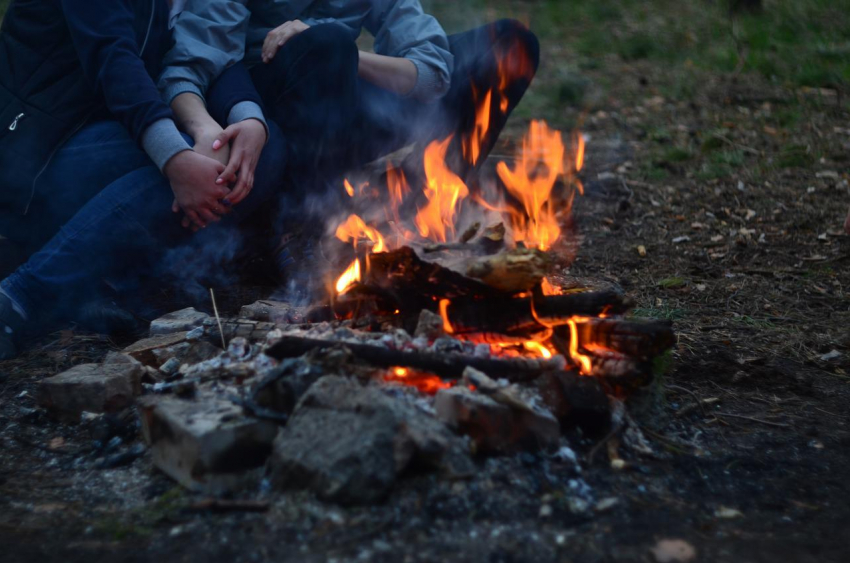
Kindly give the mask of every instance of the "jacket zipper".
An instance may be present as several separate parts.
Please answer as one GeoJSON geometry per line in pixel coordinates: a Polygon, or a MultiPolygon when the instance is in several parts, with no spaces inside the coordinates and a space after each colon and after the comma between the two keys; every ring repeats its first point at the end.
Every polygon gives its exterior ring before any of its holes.
{"type": "Polygon", "coordinates": [[[25,113],[20,113],[20,114],[16,116],[8,128],[9,131],[15,131],[17,128],[19,121],[25,117],[25,113]]]}
{"type": "MultiPolygon", "coordinates": [[[[51,152],[47,160],[35,177],[32,183],[30,196],[24,210],[24,215],[27,215],[35,195],[35,189],[37,181],[49,165],[58,150],[84,126],[93,113],[93,111],[88,113],[85,117],[51,152]]],[[[151,13],[144,39],[139,56],[141,57],[144,53],[148,43],[156,12],[156,0],[151,0],[151,13]]],[[[24,117],[24,113],[20,113],[9,127],[9,130],[14,131],[17,127],[18,121],[24,117]]]]}

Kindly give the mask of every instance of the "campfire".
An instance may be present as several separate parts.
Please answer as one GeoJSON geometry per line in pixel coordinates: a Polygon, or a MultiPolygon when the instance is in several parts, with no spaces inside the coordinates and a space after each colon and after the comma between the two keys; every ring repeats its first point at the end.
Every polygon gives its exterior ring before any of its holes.
{"type": "Polygon", "coordinates": [[[582,133],[563,134],[541,121],[532,121],[513,158],[501,158],[487,175],[482,157],[492,111],[506,111],[497,90],[482,95],[470,137],[438,139],[399,163],[390,156],[364,178],[346,179],[340,188],[351,212],[330,221],[324,253],[332,257],[324,289],[308,307],[266,300],[242,308],[240,318],[214,318],[189,308],[152,322],[151,336],[98,365],[80,366],[43,382],[43,403],[66,418],[80,419],[80,410],[99,412],[126,407],[142,389],[144,396],[137,400],[143,432],[156,466],[189,488],[214,493],[229,492],[269,476],[281,487],[310,489],[322,497],[340,502],[371,502],[386,496],[398,478],[411,470],[433,469],[455,480],[475,473],[473,456],[510,454],[522,451],[559,452],[564,459],[576,459],[564,437],[576,427],[586,436],[609,436],[629,426],[623,400],[652,381],[654,360],[672,347],[676,339],[670,324],[628,318],[632,303],[620,290],[597,283],[565,283],[564,270],[576,254],[572,205],[585,192],[581,180],[586,148],[582,133]]]}

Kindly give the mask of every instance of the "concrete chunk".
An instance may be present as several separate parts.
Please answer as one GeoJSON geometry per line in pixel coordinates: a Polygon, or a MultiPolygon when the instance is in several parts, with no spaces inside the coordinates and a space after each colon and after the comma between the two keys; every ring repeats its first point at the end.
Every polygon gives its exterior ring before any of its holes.
{"type": "Polygon", "coordinates": [[[212,318],[205,313],[200,312],[191,307],[169,313],[151,322],[150,329],[150,336],[170,334],[178,332],[186,332],[203,325],[205,320],[212,318]]]}
{"type": "Polygon", "coordinates": [[[132,358],[123,354],[110,353],[102,364],[85,364],[76,366],[55,376],[42,380],[39,390],[40,400],[42,404],[64,421],[78,422],[83,411],[98,413],[119,411],[131,405],[135,398],[141,391],[141,377],[144,372],[143,366],[132,358]]]}
{"type": "Polygon", "coordinates": [[[481,393],[474,392],[462,386],[439,391],[435,398],[435,407],[438,418],[451,428],[470,437],[476,445],[477,451],[484,453],[506,454],[521,451],[551,450],[557,447],[560,436],[560,429],[557,419],[549,412],[539,408],[527,409],[513,408],[481,393]]]}
{"type": "Polygon", "coordinates": [[[189,344],[186,340],[186,332],[155,336],[141,340],[129,346],[123,350],[123,353],[132,357],[145,365],[157,368],[170,358],[184,352],[189,349],[189,344]]]}
{"type": "Polygon", "coordinates": [[[294,307],[290,303],[268,300],[260,300],[252,304],[244,306],[240,309],[239,317],[255,321],[268,322],[280,324],[296,324],[305,322],[302,308],[294,307]]]}
{"type": "Polygon", "coordinates": [[[158,468],[187,488],[196,491],[217,495],[256,485],[262,476],[265,463],[272,450],[272,443],[279,429],[274,423],[246,417],[240,408],[231,402],[212,395],[202,394],[189,401],[170,396],[143,397],[139,402],[143,436],[151,448],[153,461],[158,468]]]}
{"type": "Polygon", "coordinates": [[[452,477],[468,476],[475,470],[464,442],[433,417],[415,407],[403,397],[394,397],[373,386],[363,386],[347,377],[326,376],[316,382],[298,404],[292,417],[275,442],[271,464],[275,485],[286,488],[309,488],[325,499],[345,504],[377,502],[388,494],[400,474],[415,464],[425,468],[437,468],[452,477]]]}

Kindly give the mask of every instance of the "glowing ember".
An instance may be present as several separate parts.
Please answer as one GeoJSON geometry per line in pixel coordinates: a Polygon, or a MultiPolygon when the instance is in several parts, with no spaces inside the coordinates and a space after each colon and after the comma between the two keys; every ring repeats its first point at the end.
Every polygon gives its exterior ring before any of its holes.
{"type": "Polygon", "coordinates": [[[361,280],[360,261],[356,258],[349,267],[339,278],[335,287],[337,294],[343,294],[351,288],[355,284],[361,280]]]}
{"type": "Polygon", "coordinates": [[[455,230],[455,217],[459,203],[468,196],[469,190],[462,180],[447,167],[445,159],[452,136],[441,142],[435,141],[427,147],[424,157],[424,165],[427,182],[427,186],[424,191],[429,203],[417,213],[414,222],[421,236],[439,242],[447,242],[447,230],[453,237],[455,230]]]}
{"type": "MultiPolygon", "coordinates": [[[[464,155],[467,161],[473,165],[477,165],[481,154],[481,147],[486,137],[490,127],[490,118],[492,98],[493,93],[492,90],[487,92],[482,102],[477,104],[475,128],[468,138],[464,141],[464,155]]],[[[477,100],[478,94],[473,85],[473,96],[477,100]]]]}
{"type": "Polygon", "coordinates": [[[425,394],[433,395],[442,389],[447,389],[452,387],[454,383],[446,382],[434,375],[421,372],[411,371],[406,368],[400,367],[390,369],[391,374],[386,376],[384,379],[390,382],[395,382],[413,387],[425,394]]]}
{"type": "Polygon", "coordinates": [[[347,178],[344,181],[344,188],[346,192],[349,196],[353,198],[355,194],[355,192],[354,188],[347,178]]]}
{"type": "Polygon", "coordinates": [[[529,341],[522,344],[527,351],[532,352],[546,359],[550,359],[552,356],[552,352],[539,342],[529,341]]]}
{"type": "Polygon", "coordinates": [[[556,241],[560,234],[560,228],[556,219],[554,206],[551,200],[552,190],[558,178],[565,173],[564,166],[565,148],[560,132],[548,128],[544,121],[533,121],[528,134],[523,141],[516,167],[512,171],[503,161],[498,164],[497,171],[506,188],[523,206],[523,211],[511,211],[511,218],[514,242],[523,242],[526,246],[547,250],[556,241]]]}
{"type": "Polygon", "coordinates": [[[359,216],[352,214],[348,219],[337,228],[335,236],[344,242],[352,241],[356,248],[359,239],[369,239],[373,244],[372,253],[386,252],[387,248],[383,238],[381,234],[378,230],[367,225],[359,216]]]}
{"type": "Polygon", "coordinates": [[[574,318],[569,320],[568,323],[570,330],[571,340],[570,338],[569,352],[572,359],[579,365],[581,374],[584,375],[590,375],[592,370],[591,359],[586,355],[579,353],[579,340],[576,322],[584,322],[585,319],[578,317],[574,318]]]}

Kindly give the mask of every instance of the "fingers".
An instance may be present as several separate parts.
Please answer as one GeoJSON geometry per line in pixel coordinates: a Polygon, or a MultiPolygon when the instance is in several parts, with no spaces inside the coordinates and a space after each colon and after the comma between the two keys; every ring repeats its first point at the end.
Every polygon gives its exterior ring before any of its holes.
{"type": "Polygon", "coordinates": [[[218,134],[215,139],[212,146],[212,150],[218,150],[222,147],[227,145],[230,141],[238,136],[239,129],[235,125],[231,125],[218,134]]]}
{"type": "Polygon", "coordinates": [[[297,25],[300,21],[289,21],[268,33],[264,42],[262,53],[262,58],[264,63],[270,62],[274,57],[282,46],[291,38],[299,32],[297,25]]]}
{"type": "Polygon", "coordinates": [[[186,216],[183,221],[183,226],[191,228],[195,231],[200,228],[204,228],[206,224],[199,216],[195,210],[186,210],[186,216]],[[187,222],[189,223],[187,226],[187,222]]]}
{"type": "Polygon", "coordinates": [[[173,213],[177,213],[181,210],[180,209],[179,205],[176,199],[174,199],[171,208],[173,213]]]}
{"type": "Polygon", "coordinates": [[[228,198],[231,204],[235,205],[244,200],[250,193],[253,188],[254,178],[253,172],[254,168],[254,164],[247,159],[245,159],[239,173],[238,181],[232,193],[228,198]]]}
{"type": "Polygon", "coordinates": [[[241,154],[236,154],[232,153],[229,161],[227,165],[221,173],[215,183],[221,186],[232,184],[237,180],[237,172],[241,163],[241,154]]]}

